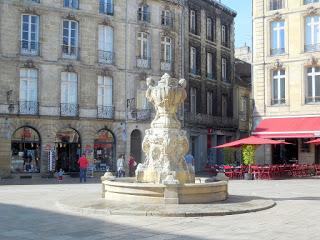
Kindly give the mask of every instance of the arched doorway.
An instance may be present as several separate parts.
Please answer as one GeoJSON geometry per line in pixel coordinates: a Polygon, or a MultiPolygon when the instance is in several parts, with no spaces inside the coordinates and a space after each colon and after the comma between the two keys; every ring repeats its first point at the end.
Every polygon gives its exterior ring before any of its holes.
{"type": "Polygon", "coordinates": [[[38,132],[34,129],[25,125],[24,127],[19,128],[13,133],[11,141],[11,152],[12,150],[11,159],[11,173],[30,172],[28,173],[40,172],[40,154],[41,146],[40,136],[38,132]]]}
{"type": "Polygon", "coordinates": [[[133,156],[138,164],[142,162],[142,136],[140,131],[136,129],[137,130],[132,131],[131,135],[130,148],[130,152],[133,156]]]}
{"type": "Polygon", "coordinates": [[[75,130],[71,128],[67,128],[59,131],[56,135],[55,143],[56,149],[57,158],[56,163],[56,170],[59,170],[61,168],[66,172],[79,172],[79,167],[77,163],[81,153],[81,141],[79,133],[75,130]]]}
{"type": "Polygon", "coordinates": [[[111,170],[115,170],[115,168],[114,164],[116,155],[115,150],[116,149],[115,144],[115,139],[114,135],[110,130],[106,129],[101,129],[97,134],[94,141],[94,153],[95,165],[96,171],[106,171],[107,169],[111,170]]]}

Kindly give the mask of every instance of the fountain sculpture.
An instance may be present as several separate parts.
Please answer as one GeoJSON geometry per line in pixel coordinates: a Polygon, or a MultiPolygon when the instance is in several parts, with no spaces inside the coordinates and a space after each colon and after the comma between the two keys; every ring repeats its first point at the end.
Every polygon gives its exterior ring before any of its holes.
{"type": "Polygon", "coordinates": [[[152,78],[147,78],[147,85],[146,98],[154,105],[156,112],[155,117],[151,124],[151,128],[147,130],[142,145],[143,150],[146,156],[145,162],[138,165],[136,172],[136,178],[116,178],[106,176],[102,178],[103,193],[103,197],[109,200],[118,201],[137,201],[141,203],[161,203],[168,204],[191,203],[207,203],[224,200],[228,197],[228,185],[226,181],[215,182],[211,180],[203,183],[195,183],[195,175],[192,168],[188,168],[183,158],[187,154],[189,147],[188,139],[185,131],[181,129],[181,125],[176,115],[179,107],[183,103],[187,96],[186,89],[186,81],[182,78],[179,82],[176,78],[171,78],[168,74],[164,74],[156,86],[152,78]]]}

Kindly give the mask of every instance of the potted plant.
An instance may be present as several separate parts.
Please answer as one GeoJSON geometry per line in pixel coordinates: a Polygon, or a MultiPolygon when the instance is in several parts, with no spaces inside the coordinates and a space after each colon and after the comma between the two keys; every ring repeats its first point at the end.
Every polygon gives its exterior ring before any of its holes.
{"type": "Polygon", "coordinates": [[[244,145],[242,148],[242,152],[243,164],[249,167],[248,173],[245,173],[244,178],[244,179],[249,180],[253,180],[253,174],[251,172],[251,168],[250,166],[255,163],[255,155],[256,147],[253,145],[244,145]]]}

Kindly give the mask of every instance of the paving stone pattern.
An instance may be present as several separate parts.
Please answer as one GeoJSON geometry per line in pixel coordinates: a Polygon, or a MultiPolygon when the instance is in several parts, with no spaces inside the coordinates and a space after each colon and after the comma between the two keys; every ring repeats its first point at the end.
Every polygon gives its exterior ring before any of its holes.
{"type": "Polygon", "coordinates": [[[63,211],[55,206],[62,199],[84,194],[91,195],[98,194],[101,189],[101,185],[96,183],[86,184],[46,184],[18,185],[0,185],[0,240],[27,240],[31,239],[50,240],[76,240],[125,239],[174,240],[178,239],[197,240],[203,239],[224,240],[249,240],[253,239],[266,240],[278,239],[283,240],[301,240],[320,239],[319,225],[320,221],[320,201],[319,178],[311,179],[298,179],[274,181],[231,181],[229,191],[231,195],[244,195],[250,197],[272,198],[278,204],[270,209],[253,213],[225,216],[178,218],[106,215],[84,214],[63,211]]]}

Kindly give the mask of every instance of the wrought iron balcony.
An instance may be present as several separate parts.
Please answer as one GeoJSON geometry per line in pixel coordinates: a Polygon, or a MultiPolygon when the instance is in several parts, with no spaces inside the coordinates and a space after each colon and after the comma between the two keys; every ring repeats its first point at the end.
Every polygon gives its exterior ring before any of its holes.
{"type": "Polygon", "coordinates": [[[185,121],[191,124],[198,124],[203,125],[207,127],[211,127],[228,128],[237,128],[239,124],[238,119],[236,118],[227,117],[215,116],[206,114],[196,113],[186,112],[185,115],[185,121]]]}
{"type": "Polygon", "coordinates": [[[172,28],[173,26],[173,17],[171,16],[161,15],[161,25],[167,27],[172,28]]]}
{"type": "Polygon", "coordinates": [[[66,45],[62,45],[62,58],[71,59],[79,59],[79,48],[74,46],[66,45]]]}
{"type": "Polygon", "coordinates": [[[139,57],[136,58],[137,62],[137,66],[138,68],[142,68],[147,69],[151,67],[151,58],[139,57]]]}
{"type": "Polygon", "coordinates": [[[137,19],[138,21],[147,22],[149,23],[150,21],[150,12],[148,11],[138,10],[137,13],[137,19]]]}
{"type": "Polygon", "coordinates": [[[313,97],[307,97],[306,96],[305,101],[308,105],[308,103],[320,103],[320,96],[317,96],[313,97]]]}
{"type": "Polygon", "coordinates": [[[108,64],[114,64],[115,54],[114,52],[99,50],[98,51],[99,63],[108,64]]]}
{"type": "Polygon", "coordinates": [[[31,55],[35,56],[39,55],[40,49],[40,43],[38,42],[22,40],[20,42],[20,49],[21,55],[31,55]]]}
{"type": "Polygon", "coordinates": [[[129,116],[128,116],[130,120],[141,121],[147,121],[151,119],[151,109],[134,109],[136,110],[132,110],[129,114],[129,116]]]}
{"type": "Polygon", "coordinates": [[[201,73],[200,68],[191,68],[190,71],[191,74],[194,75],[198,76],[202,74],[201,73]]]}
{"type": "Polygon", "coordinates": [[[277,48],[275,49],[271,49],[271,54],[272,56],[284,54],[285,52],[285,48],[277,48]]]}
{"type": "Polygon", "coordinates": [[[65,103],[61,103],[60,106],[60,116],[69,117],[75,117],[79,116],[79,105],[77,104],[65,103]]]}
{"type": "Polygon", "coordinates": [[[305,47],[305,52],[311,52],[320,51],[320,43],[316,43],[318,44],[306,44],[305,47]]]}
{"type": "Polygon", "coordinates": [[[114,5],[104,1],[100,1],[99,10],[99,11],[101,14],[112,15],[114,14],[114,5]]]}
{"type": "Polygon", "coordinates": [[[172,71],[172,63],[170,59],[170,61],[162,60],[161,61],[160,65],[161,71],[170,72],[172,71]]]}
{"type": "Polygon", "coordinates": [[[106,119],[112,119],[114,118],[114,114],[115,108],[112,106],[97,106],[97,118],[106,119]]]}
{"type": "Polygon", "coordinates": [[[271,101],[271,105],[281,105],[286,103],[286,99],[284,98],[280,99],[272,99],[271,101]]]}
{"type": "Polygon", "coordinates": [[[19,101],[18,113],[21,115],[38,115],[39,113],[39,106],[38,102],[34,101],[19,101]]]}

